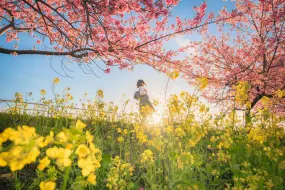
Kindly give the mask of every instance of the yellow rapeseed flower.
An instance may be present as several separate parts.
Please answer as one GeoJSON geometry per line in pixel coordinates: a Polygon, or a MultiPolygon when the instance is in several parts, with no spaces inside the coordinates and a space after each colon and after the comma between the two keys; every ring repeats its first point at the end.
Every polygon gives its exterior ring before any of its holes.
{"type": "Polygon", "coordinates": [[[276,94],[278,98],[282,98],[285,97],[285,90],[280,90],[279,88],[276,92],[276,94]]]}
{"type": "Polygon", "coordinates": [[[10,151],[11,155],[14,157],[19,157],[21,154],[23,150],[24,149],[20,146],[14,146],[10,151]]]}
{"type": "Polygon", "coordinates": [[[266,185],[267,189],[271,189],[275,186],[274,185],[271,179],[270,179],[266,182],[265,183],[265,187],[266,185]]]}
{"type": "Polygon", "coordinates": [[[71,156],[72,151],[70,149],[64,148],[59,148],[58,151],[57,158],[56,162],[58,166],[66,167],[70,166],[72,162],[69,158],[70,154],[71,156]]]}
{"type": "Polygon", "coordinates": [[[44,182],[41,182],[40,185],[40,190],[55,190],[56,186],[56,183],[52,181],[48,181],[44,182]]]}
{"type": "Polygon", "coordinates": [[[131,178],[133,170],[133,168],[130,163],[126,163],[117,156],[113,159],[112,160],[111,167],[107,178],[107,182],[106,187],[109,189],[129,189],[127,185],[128,184],[131,182],[131,178]]]}
{"type": "Polygon", "coordinates": [[[173,70],[175,71],[169,72],[167,73],[168,77],[172,79],[173,80],[177,79],[179,76],[179,72],[177,70],[173,70]]]}
{"type": "Polygon", "coordinates": [[[26,164],[29,164],[36,161],[37,158],[40,153],[37,142],[38,136],[35,132],[35,128],[26,126],[19,126],[18,125],[17,130],[9,128],[4,130],[3,133],[0,134],[1,144],[9,139],[11,141],[12,141],[13,146],[6,152],[2,152],[0,155],[0,164],[1,166],[5,166],[9,165],[11,171],[21,170],[26,164]]]}
{"type": "Polygon", "coordinates": [[[43,89],[40,91],[41,95],[46,95],[46,91],[43,89]]]}
{"type": "Polygon", "coordinates": [[[6,160],[9,155],[9,153],[7,152],[3,152],[1,153],[0,154],[0,166],[3,167],[8,165],[6,164],[8,164],[6,160]]]}
{"type": "Polygon", "coordinates": [[[82,158],[78,160],[78,165],[81,169],[82,167],[82,174],[83,176],[87,176],[92,172],[94,172],[96,168],[94,167],[93,160],[91,156],[86,157],[88,158],[82,158]]]}
{"type": "Polygon", "coordinates": [[[174,129],[173,126],[169,126],[165,129],[166,133],[172,134],[174,129]]]}
{"type": "Polygon", "coordinates": [[[86,138],[88,143],[91,144],[93,143],[94,136],[89,133],[91,132],[87,131],[86,132],[86,138]]]}
{"type": "Polygon", "coordinates": [[[190,139],[188,143],[189,147],[194,147],[196,144],[196,142],[191,139],[190,139]]]}
{"type": "Polygon", "coordinates": [[[48,148],[46,151],[46,155],[50,158],[54,159],[58,157],[58,148],[56,147],[51,147],[53,148],[48,148]]]}
{"type": "Polygon", "coordinates": [[[64,143],[68,141],[68,139],[65,133],[66,132],[61,131],[61,132],[57,134],[56,138],[61,142],[64,143]]]}
{"type": "Polygon", "coordinates": [[[128,134],[128,130],[126,129],[124,129],[123,132],[124,135],[127,135],[128,134]]]}
{"type": "Polygon", "coordinates": [[[14,129],[10,128],[6,128],[0,135],[0,146],[2,146],[2,143],[6,142],[10,137],[11,135],[14,131],[14,129]]]}
{"type": "Polygon", "coordinates": [[[56,159],[56,164],[61,167],[66,167],[70,166],[72,162],[71,161],[69,158],[70,154],[71,156],[72,151],[70,149],[66,148],[61,148],[53,147],[46,150],[46,155],[50,158],[56,159]]]}
{"type": "Polygon", "coordinates": [[[27,152],[25,158],[22,160],[26,160],[26,164],[28,164],[36,161],[36,159],[40,153],[40,151],[38,147],[35,146],[31,148],[29,152],[27,152]]]}
{"type": "Polygon", "coordinates": [[[217,174],[217,170],[213,170],[212,169],[211,174],[216,175],[217,174]]]}
{"type": "Polygon", "coordinates": [[[250,84],[246,81],[239,81],[237,85],[235,87],[236,90],[235,97],[236,102],[242,105],[247,103],[248,102],[248,98],[249,98],[248,92],[250,88],[250,84]]]}
{"type": "Polygon", "coordinates": [[[93,173],[92,173],[88,176],[87,181],[93,185],[96,185],[96,175],[93,173]]]}
{"type": "Polygon", "coordinates": [[[117,132],[120,133],[122,132],[122,129],[120,128],[116,128],[117,132]]]}
{"type": "Polygon", "coordinates": [[[202,90],[207,87],[209,82],[208,83],[208,79],[204,77],[201,77],[196,79],[197,81],[197,87],[201,90],[202,90]]]}
{"type": "Polygon", "coordinates": [[[71,143],[67,143],[69,144],[66,144],[66,148],[68,149],[72,149],[73,145],[71,143]]]}
{"type": "Polygon", "coordinates": [[[211,142],[215,142],[217,139],[216,140],[215,136],[212,136],[210,139],[211,142]]]}
{"type": "Polygon", "coordinates": [[[91,151],[93,154],[97,154],[101,155],[101,153],[100,149],[96,148],[94,144],[93,143],[89,145],[89,147],[91,151]]]}
{"type": "Polygon", "coordinates": [[[10,161],[9,162],[10,170],[13,171],[15,171],[23,169],[24,165],[25,166],[23,162],[18,162],[18,160],[12,160],[10,161]]]}
{"type": "Polygon", "coordinates": [[[48,157],[45,157],[38,162],[41,164],[38,165],[38,169],[42,171],[43,170],[50,164],[50,159],[49,161],[48,157]]]}
{"type": "Polygon", "coordinates": [[[26,145],[30,144],[32,138],[36,137],[38,135],[35,132],[35,128],[33,127],[23,126],[19,126],[18,125],[17,130],[10,130],[9,133],[9,139],[14,142],[15,145],[19,145],[19,144],[23,145],[24,144],[26,145]]]}
{"type": "Polygon", "coordinates": [[[124,141],[124,138],[121,136],[117,138],[117,141],[120,143],[124,141]]]}
{"type": "Polygon", "coordinates": [[[179,127],[175,129],[175,134],[179,137],[184,137],[185,135],[185,133],[183,129],[179,127]]]}
{"type": "Polygon", "coordinates": [[[78,158],[83,158],[90,154],[90,149],[84,144],[80,144],[77,148],[75,153],[80,157],[78,158]]]}
{"type": "Polygon", "coordinates": [[[87,125],[79,120],[77,120],[76,125],[77,130],[78,129],[82,129],[81,130],[85,128],[86,126],[87,125]]]}
{"type": "Polygon", "coordinates": [[[101,89],[97,91],[97,95],[101,98],[105,97],[104,96],[103,89],[102,91],[101,89]]]}
{"type": "Polygon", "coordinates": [[[146,144],[148,140],[146,135],[142,132],[137,132],[136,135],[137,140],[138,138],[139,143],[144,144],[145,142],[146,144]]]}
{"type": "MultiPolygon", "coordinates": [[[[15,148],[18,150],[13,149],[13,151],[20,151],[20,155],[14,156],[10,153],[7,155],[6,160],[9,164],[11,172],[12,171],[20,170],[27,164],[29,164],[36,161],[36,159],[40,153],[39,149],[37,147],[33,147],[28,150],[30,151],[24,151],[21,149],[15,148]]],[[[17,152],[16,154],[18,154],[17,152]]]]}
{"type": "Polygon", "coordinates": [[[49,135],[45,137],[40,137],[36,140],[36,144],[41,148],[45,147],[50,144],[54,141],[54,135],[53,131],[50,131],[50,135],[49,135]]]}
{"type": "Polygon", "coordinates": [[[53,81],[54,86],[55,85],[59,83],[60,79],[58,78],[54,78],[53,81]]]}
{"type": "Polygon", "coordinates": [[[153,163],[154,162],[154,158],[153,153],[151,150],[148,149],[144,151],[141,155],[141,163],[153,163]]]}
{"type": "Polygon", "coordinates": [[[278,166],[279,169],[284,170],[285,170],[285,160],[284,160],[280,162],[278,166]]]}
{"type": "Polygon", "coordinates": [[[64,158],[59,158],[56,160],[56,164],[60,167],[67,167],[71,165],[72,163],[72,162],[69,158],[63,157],[64,158]]]}
{"type": "Polygon", "coordinates": [[[95,172],[96,170],[97,169],[101,167],[101,166],[100,162],[102,158],[102,154],[100,150],[94,146],[93,142],[92,144],[89,144],[89,147],[91,151],[87,157],[82,157],[78,159],[78,165],[82,170],[82,174],[84,177],[89,175],[90,174],[95,172]]]}

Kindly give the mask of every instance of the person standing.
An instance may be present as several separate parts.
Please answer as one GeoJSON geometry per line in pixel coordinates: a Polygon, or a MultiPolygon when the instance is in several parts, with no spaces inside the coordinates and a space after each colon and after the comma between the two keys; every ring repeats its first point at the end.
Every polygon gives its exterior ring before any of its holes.
{"type": "Polygon", "coordinates": [[[135,99],[139,100],[139,105],[140,113],[144,115],[145,114],[147,113],[143,113],[146,109],[150,109],[149,110],[151,113],[155,111],[155,110],[152,104],[149,99],[149,97],[147,93],[147,89],[145,87],[146,85],[144,81],[142,80],[138,80],[137,83],[138,92],[137,90],[134,96],[135,99]]]}

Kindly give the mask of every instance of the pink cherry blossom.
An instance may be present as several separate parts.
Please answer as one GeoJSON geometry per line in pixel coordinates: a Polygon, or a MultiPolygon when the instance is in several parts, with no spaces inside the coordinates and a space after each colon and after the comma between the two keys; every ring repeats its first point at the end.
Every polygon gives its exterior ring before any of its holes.
{"type": "MultiPolygon", "coordinates": [[[[189,46],[194,49],[193,54],[188,57],[189,63],[180,70],[186,75],[189,82],[194,83],[196,77],[204,77],[208,79],[210,84],[204,95],[210,100],[217,103],[221,103],[225,102],[229,105],[234,102],[235,87],[239,81],[246,81],[250,84],[249,95],[250,109],[255,109],[262,106],[261,99],[266,96],[272,100],[272,110],[281,113],[285,113],[285,98],[279,98],[274,94],[279,90],[285,90],[285,69],[284,65],[285,53],[285,31],[284,24],[285,0],[278,1],[264,0],[255,1],[253,0],[236,0],[236,10],[230,12],[223,8],[217,16],[221,21],[216,23],[217,29],[221,33],[218,35],[207,32],[203,35],[203,40],[199,43],[191,42],[189,46]],[[222,19],[231,15],[231,19],[224,20],[222,19]],[[189,65],[193,67],[186,67],[189,65]]],[[[194,10],[200,10],[199,14],[203,14],[205,5],[202,5],[194,10]]],[[[214,15],[210,14],[208,18],[213,19],[214,15]]],[[[244,107],[236,107],[239,109],[244,109],[244,107]]],[[[196,20],[200,19],[198,14],[196,20]]]]}
{"type": "MultiPolygon", "coordinates": [[[[145,63],[159,69],[164,64],[175,65],[176,63],[171,56],[176,54],[164,49],[164,45],[172,38],[177,36],[191,33],[199,28],[198,24],[207,26],[207,23],[203,21],[205,9],[205,2],[201,5],[193,19],[182,20],[177,17],[178,25],[171,25],[168,21],[172,5],[177,5],[180,0],[164,0],[160,1],[144,0],[123,0],[81,1],[77,0],[73,1],[65,0],[59,1],[51,0],[47,1],[41,0],[34,1],[20,0],[13,1],[8,0],[6,1],[0,1],[0,15],[5,18],[0,21],[0,35],[5,34],[7,43],[15,40],[19,40],[18,33],[28,33],[32,38],[39,39],[29,47],[33,47],[37,44],[45,44],[39,49],[29,49],[17,50],[4,47],[0,49],[0,53],[5,53],[7,54],[15,52],[19,55],[26,54],[38,54],[56,56],[66,56],[72,61],[93,63],[95,58],[100,58],[102,62],[110,64],[107,60],[116,60],[116,64],[121,65],[120,68],[136,63],[145,63]],[[151,23],[157,23],[154,27],[151,23]]],[[[182,53],[181,49],[175,53],[182,53]]]]}

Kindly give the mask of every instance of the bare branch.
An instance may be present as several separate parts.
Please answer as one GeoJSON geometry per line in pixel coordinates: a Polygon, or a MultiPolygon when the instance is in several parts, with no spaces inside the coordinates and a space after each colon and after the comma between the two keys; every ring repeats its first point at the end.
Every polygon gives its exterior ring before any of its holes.
{"type": "Polygon", "coordinates": [[[51,51],[33,50],[17,50],[7,49],[0,47],[0,53],[7,54],[11,54],[15,53],[19,55],[29,54],[32,55],[42,55],[59,56],[71,56],[75,58],[81,58],[86,57],[88,56],[88,52],[86,51],[98,53],[97,51],[90,48],[85,48],[77,49],[72,51],[60,52],[51,51]]]}

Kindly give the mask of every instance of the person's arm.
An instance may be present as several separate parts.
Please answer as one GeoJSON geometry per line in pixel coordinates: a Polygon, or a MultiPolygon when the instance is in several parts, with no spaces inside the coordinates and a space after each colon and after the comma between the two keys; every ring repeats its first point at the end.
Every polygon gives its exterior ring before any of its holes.
{"type": "Polygon", "coordinates": [[[143,87],[140,87],[139,92],[141,96],[146,95],[147,94],[147,90],[143,87]]]}

